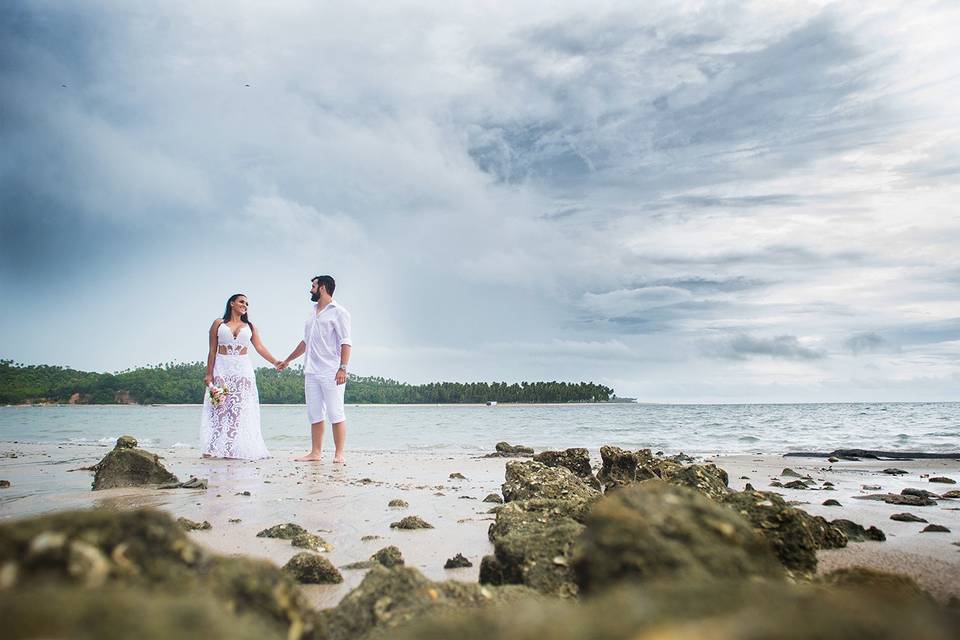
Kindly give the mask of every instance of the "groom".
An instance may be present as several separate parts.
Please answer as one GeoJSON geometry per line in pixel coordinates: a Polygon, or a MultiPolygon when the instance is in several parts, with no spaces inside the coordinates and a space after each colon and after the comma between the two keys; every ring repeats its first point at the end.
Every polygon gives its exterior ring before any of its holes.
{"type": "Polygon", "coordinates": [[[301,461],[320,461],[325,421],[329,419],[332,425],[335,447],[334,463],[343,464],[346,429],[344,402],[345,385],[347,378],[347,367],[351,352],[351,320],[349,312],[333,300],[335,285],[334,277],[322,274],[311,279],[311,300],[315,303],[305,324],[304,338],[288,357],[278,365],[278,371],[286,368],[291,361],[306,353],[304,368],[305,392],[308,416],[311,423],[312,448],[308,454],[294,460],[301,461]]]}

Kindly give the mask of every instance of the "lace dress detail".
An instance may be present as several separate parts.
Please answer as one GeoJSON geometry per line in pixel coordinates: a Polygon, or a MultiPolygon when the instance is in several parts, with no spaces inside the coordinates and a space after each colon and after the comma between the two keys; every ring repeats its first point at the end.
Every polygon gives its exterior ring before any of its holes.
{"type": "Polygon", "coordinates": [[[235,337],[225,323],[218,328],[218,347],[225,348],[228,354],[217,353],[213,373],[213,386],[226,388],[228,393],[219,404],[214,405],[205,390],[201,426],[201,453],[206,456],[221,458],[248,459],[260,459],[270,457],[261,433],[259,399],[254,370],[249,353],[251,330],[245,324],[235,337]]]}

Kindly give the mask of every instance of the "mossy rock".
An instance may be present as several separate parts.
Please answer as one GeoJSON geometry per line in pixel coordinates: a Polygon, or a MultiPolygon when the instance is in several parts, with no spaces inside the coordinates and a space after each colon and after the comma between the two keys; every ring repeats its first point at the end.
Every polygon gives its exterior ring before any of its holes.
{"type": "Polygon", "coordinates": [[[257,532],[257,537],[273,538],[277,539],[292,540],[298,536],[308,533],[303,527],[295,523],[282,523],[257,532]]]}
{"type": "Polygon", "coordinates": [[[298,582],[306,584],[335,584],[343,582],[343,578],[338,569],[325,557],[309,552],[300,552],[295,555],[283,566],[283,570],[293,576],[298,582]]]}
{"type": "Polygon", "coordinates": [[[409,504],[405,500],[399,499],[394,499],[389,501],[388,507],[395,508],[408,508],[409,504]]]}
{"type": "Polygon", "coordinates": [[[458,552],[454,557],[447,559],[444,565],[444,569],[467,568],[472,567],[473,563],[462,554],[458,552]]]}
{"type": "Polygon", "coordinates": [[[314,551],[329,552],[333,549],[332,545],[322,538],[311,533],[306,532],[295,535],[291,540],[291,545],[295,547],[309,549],[314,551]]]}
{"type": "Polygon", "coordinates": [[[0,525],[0,564],[12,579],[8,586],[16,591],[48,585],[93,589],[143,589],[163,594],[212,594],[226,612],[252,615],[295,639],[312,631],[314,613],[291,579],[271,563],[243,558],[221,557],[210,554],[192,542],[174,518],[150,508],[131,511],[94,510],[60,513],[0,525]]]}
{"type": "Polygon", "coordinates": [[[116,447],[105,455],[102,460],[94,466],[95,473],[92,485],[93,490],[100,490],[124,487],[157,487],[162,485],[179,484],[179,479],[163,466],[158,455],[136,447],[136,440],[131,438],[132,442],[124,440],[130,436],[124,436],[118,440],[116,447]]]}
{"type": "Polygon", "coordinates": [[[102,640],[112,638],[137,638],[141,640],[167,640],[171,638],[230,638],[234,640],[283,640],[287,638],[286,632],[253,616],[228,613],[213,595],[202,593],[174,594],[159,593],[142,588],[113,586],[109,588],[91,590],[79,589],[66,585],[49,585],[44,587],[11,590],[0,597],[0,618],[3,622],[3,637],[10,640],[33,638],[71,638],[79,640],[102,640]]]}
{"type": "Polygon", "coordinates": [[[391,528],[412,530],[415,529],[431,529],[435,527],[422,519],[418,516],[413,515],[402,518],[401,520],[390,524],[391,528]]]}
{"type": "Polygon", "coordinates": [[[511,455],[532,456],[534,453],[534,449],[530,447],[522,445],[511,445],[506,442],[498,442],[495,446],[496,453],[511,455]]]}
{"type": "Polygon", "coordinates": [[[490,493],[481,501],[491,503],[503,504],[503,498],[500,494],[494,493],[490,493]]]}
{"type": "Polygon", "coordinates": [[[818,583],[846,589],[868,591],[878,596],[899,601],[906,601],[912,599],[920,600],[933,604],[935,601],[931,595],[920,587],[912,578],[901,574],[880,571],[863,567],[849,567],[835,570],[818,578],[818,583]]]}
{"type": "Polygon", "coordinates": [[[756,533],[748,522],[732,510],[710,500],[694,490],[657,480],[650,480],[621,488],[596,502],[586,520],[586,528],[575,545],[573,568],[581,591],[593,593],[621,581],[645,582],[660,579],[699,581],[710,579],[783,578],[783,569],[766,540],[756,533]]]}
{"type": "Polygon", "coordinates": [[[337,607],[319,612],[317,637],[326,640],[356,640],[378,638],[391,638],[397,631],[429,614],[446,613],[501,604],[511,605],[524,600],[540,601],[537,593],[519,586],[501,587],[483,586],[456,581],[432,582],[414,568],[400,566],[390,569],[376,565],[365,576],[360,584],[343,598],[337,607]]]}
{"type": "Polygon", "coordinates": [[[115,448],[138,448],[138,443],[137,439],[132,436],[128,435],[123,435],[118,438],[115,444],[115,448]]]}
{"type": "Polygon", "coordinates": [[[460,640],[527,640],[543,638],[554,640],[632,639],[637,640],[681,640],[707,638],[723,640],[806,640],[813,637],[822,640],[898,640],[905,638],[944,640],[956,638],[957,613],[915,600],[899,602],[875,598],[873,594],[845,589],[781,584],[759,584],[748,581],[690,583],[670,581],[641,587],[619,587],[574,606],[560,602],[516,602],[509,605],[425,616],[415,623],[399,629],[391,636],[393,640],[414,640],[452,638],[460,640]]]}
{"type": "Polygon", "coordinates": [[[636,482],[656,477],[655,473],[647,467],[653,461],[653,457],[649,449],[640,450],[636,452],[625,450],[621,448],[607,445],[600,448],[602,467],[597,473],[597,478],[607,492],[636,482]]]}
{"type": "Polygon", "coordinates": [[[592,500],[554,500],[542,498],[510,502],[497,509],[496,520],[489,526],[488,537],[494,545],[494,554],[482,558],[480,568],[480,582],[485,585],[524,584],[543,593],[565,597],[576,595],[578,590],[571,568],[573,543],[583,530],[583,525],[592,504],[600,497],[598,493],[592,500]]]}
{"type": "Polygon", "coordinates": [[[588,450],[584,448],[569,448],[563,451],[545,451],[533,457],[534,461],[552,467],[562,467],[566,468],[582,479],[595,489],[600,490],[602,486],[593,473],[588,450]]]}
{"type": "Polygon", "coordinates": [[[886,540],[886,536],[881,530],[874,526],[865,529],[863,526],[846,519],[837,519],[830,522],[831,525],[843,531],[849,541],[858,542],[873,541],[882,542],[886,540]]]}
{"type": "Polygon", "coordinates": [[[736,512],[750,523],[756,533],[766,539],[781,562],[787,569],[809,575],[816,571],[817,565],[816,551],[820,548],[812,528],[813,522],[811,516],[787,504],[782,497],[772,493],[753,491],[731,492],[723,498],[723,504],[736,512]]]}
{"type": "Polygon", "coordinates": [[[696,490],[711,499],[721,501],[730,491],[728,487],[728,475],[724,470],[712,464],[702,465],[693,464],[661,473],[661,477],[671,483],[688,487],[696,490]]]}
{"type": "Polygon", "coordinates": [[[371,561],[375,562],[385,567],[390,568],[404,564],[404,559],[401,552],[398,547],[392,545],[381,549],[374,553],[371,557],[371,561]]]}
{"type": "Polygon", "coordinates": [[[563,500],[576,499],[587,500],[598,495],[598,491],[571,471],[563,467],[549,467],[536,461],[511,461],[506,464],[505,473],[505,481],[501,488],[505,502],[538,498],[559,499],[563,500]]]}
{"type": "Polygon", "coordinates": [[[210,522],[205,520],[201,522],[197,522],[184,517],[177,518],[177,522],[185,531],[202,530],[209,530],[213,528],[210,522]]]}

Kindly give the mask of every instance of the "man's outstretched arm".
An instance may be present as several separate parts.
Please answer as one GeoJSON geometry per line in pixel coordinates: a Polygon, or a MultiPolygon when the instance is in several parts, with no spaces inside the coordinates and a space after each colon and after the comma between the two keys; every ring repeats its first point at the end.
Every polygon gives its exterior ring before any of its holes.
{"type": "Polygon", "coordinates": [[[282,370],[286,368],[289,364],[292,361],[304,354],[306,349],[304,340],[300,342],[297,346],[285,360],[281,361],[277,367],[278,370],[282,370]]]}

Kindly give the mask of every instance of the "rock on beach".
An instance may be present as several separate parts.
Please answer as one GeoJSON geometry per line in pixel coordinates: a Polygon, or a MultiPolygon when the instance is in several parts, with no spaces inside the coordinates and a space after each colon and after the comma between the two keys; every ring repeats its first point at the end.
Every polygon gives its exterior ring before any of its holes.
{"type": "Polygon", "coordinates": [[[92,485],[93,490],[100,490],[122,487],[157,486],[173,484],[179,485],[179,479],[164,467],[159,456],[148,451],[138,448],[136,439],[131,436],[121,436],[117,441],[115,448],[106,454],[102,460],[94,466],[95,475],[92,485]]]}

